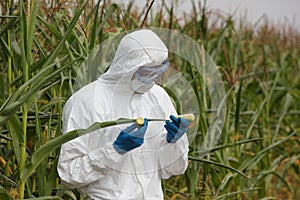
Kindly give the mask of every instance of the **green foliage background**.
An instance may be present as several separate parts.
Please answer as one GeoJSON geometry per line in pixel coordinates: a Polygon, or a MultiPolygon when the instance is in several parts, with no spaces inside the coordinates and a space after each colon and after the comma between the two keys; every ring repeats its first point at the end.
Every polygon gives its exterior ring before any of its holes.
{"type": "MultiPolygon", "coordinates": [[[[173,6],[169,7],[162,2],[159,12],[150,12],[143,27],[161,27],[179,31],[191,37],[202,45],[215,62],[223,77],[227,94],[225,103],[227,108],[224,127],[217,146],[205,157],[199,158],[201,138],[190,145],[189,168],[184,175],[173,177],[163,183],[165,199],[300,199],[300,194],[297,188],[300,182],[300,149],[299,145],[300,117],[300,77],[298,73],[300,68],[300,33],[287,26],[277,27],[267,22],[261,22],[261,27],[255,27],[244,22],[238,23],[231,18],[219,14],[217,19],[202,6],[198,13],[195,2],[193,12],[180,23],[173,6]]],[[[46,147],[64,142],[66,138],[61,138],[61,114],[64,103],[74,91],[73,85],[80,65],[87,57],[97,44],[123,31],[139,28],[145,15],[147,8],[139,12],[133,9],[133,2],[124,11],[119,5],[104,1],[39,1],[35,0],[23,1],[1,0],[0,33],[0,184],[0,199],[80,199],[78,191],[65,189],[60,183],[56,170],[59,148],[48,151],[46,147]]],[[[197,138],[206,133],[209,119],[209,100],[203,79],[191,65],[172,55],[170,59],[173,66],[189,80],[197,95],[201,110],[197,138]]]]}

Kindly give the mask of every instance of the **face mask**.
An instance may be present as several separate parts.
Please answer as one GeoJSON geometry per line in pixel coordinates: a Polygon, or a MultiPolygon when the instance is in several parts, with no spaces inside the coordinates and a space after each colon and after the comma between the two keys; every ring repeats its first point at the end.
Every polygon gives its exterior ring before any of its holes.
{"type": "Polygon", "coordinates": [[[165,60],[163,63],[157,66],[143,66],[141,67],[135,72],[134,77],[141,81],[141,82],[146,83],[150,83],[156,81],[161,74],[169,67],[169,63],[168,60],[165,60]]]}
{"type": "Polygon", "coordinates": [[[142,94],[148,91],[154,86],[154,82],[148,83],[144,83],[137,79],[133,79],[132,81],[131,79],[131,88],[134,92],[142,94]]]}

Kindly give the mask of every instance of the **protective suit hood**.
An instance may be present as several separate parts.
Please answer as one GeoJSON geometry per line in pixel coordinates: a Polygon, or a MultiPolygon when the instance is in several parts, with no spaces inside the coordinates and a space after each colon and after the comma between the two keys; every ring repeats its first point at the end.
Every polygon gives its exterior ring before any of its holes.
{"type": "Polygon", "coordinates": [[[168,49],[159,37],[153,32],[150,30],[144,29],[129,33],[123,37],[118,47],[113,61],[108,71],[99,78],[103,82],[115,85],[114,90],[120,93],[125,94],[132,94],[133,92],[130,85],[133,74],[137,71],[139,67],[146,65],[151,66],[155,66],[160,64],[168,58],[168,49]]]}

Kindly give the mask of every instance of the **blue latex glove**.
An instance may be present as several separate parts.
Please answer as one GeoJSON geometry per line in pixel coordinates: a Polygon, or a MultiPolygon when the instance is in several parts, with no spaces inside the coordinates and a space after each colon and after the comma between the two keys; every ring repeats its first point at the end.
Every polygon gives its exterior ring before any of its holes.
{"type": "Polygon", "coordinates": [[[185,119],[183,118],[177,118],[173,115],[171,115],[170,118],[173,121],[167,120],[165,121],[166,123],[164,127],[166,128],[167,132],[167,142],[170,143],[175,143],[177,140],[181,138],[183,134],[187,131],[190,123],[185,119]]]}
{"type": "Polygon", "coordinates": [[[123,154],[140,146],[144,143],[144,136],[148,126],[148,121],[146,117],[144,120],[144,124],[139,129],[135,123],[122,130],[116,140],[114,141],[113,146],[118,153],[123,154]]]}

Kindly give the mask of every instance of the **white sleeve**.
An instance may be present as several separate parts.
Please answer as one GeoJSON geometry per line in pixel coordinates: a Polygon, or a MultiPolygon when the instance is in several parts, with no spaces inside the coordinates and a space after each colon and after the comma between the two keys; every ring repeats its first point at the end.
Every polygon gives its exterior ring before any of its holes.
{"type": "MultiPolygon", "coordinates": [[[[112,142],[109,142],[102,146],[93,148],[90,144],[95,134],[103,134],[99,131],[105,131],[105,129],[98,130],[97,129],[98,133],[90,133],[79,137],[73,140],[62,145],[60,153],[58,165],[57,167],[58,173],[63,183],[70,188],[80,188],[85,186],[93,182],[106,175],[108,170],[108,166],[112,166],[113,162],[118,162],[121,156],[121,155],[116,152],[112,145],[112,142]]],[[[75,129],[79,127],[88,128],[79,123],[83,122],[76,121],[73,116],[74,116],[74,108],[72,108],[72,103],[67,103],[64,109],[63,116],[63,132],[65,133],[75,129]]],[[[80,106],[76,106],[76,112],[81,113],[80,106]]]]}
{"type": "Polygon", "coordinates": [[[102,177],[106,175],[109,168],[106,166],[112,166],[114,162],[118,163],[118,160],[121,155],[116,152],[113,148],[112,143],[107,143],[107,145],[101,148],[98,148],[94,150],[89,152],[84,150],[87,149],[82,145],[83,141],[79,138],[67,143],[62,146],[58,166],[58,173],[61,179],[68,187],[73,188],[79,188],[98,180],[102,177]]]}
{"type": "Polygon", "coordinates": [[[187,168],[188,164],[188,152],[189,150],[188,146],[188,141],[187,137],[185,133],[179,140],[174,143],[168,143],[165,137],[164,140],[164,146],[162,147],[162,151],[160,156],[159,157],[159,162],[162,167],[160,170],[160,174],[161,178],[166,179],[174,175],[176,175],[183,174],[187,168]]]}
{"type": "MultiPolygon", "coordinates": [[[[167,132],[164,128],[164,132],[161,138],[162,149],[159,158],[159,162],[161,166],[160,173],[161,178],[166,179],[173,175],[176,175],[183,174],[187,168],[188,164],[188,158],[189,144],[186,133],[178,140],[174,143],[168,143],[166,137],[167,132]]],[[[164,100],[160,101],[165,103],[164,108],[168,108],[168,113],[175,115],[177,115],[177,113],[168,95],[166,94],[164,98],[164,100]]]]}

